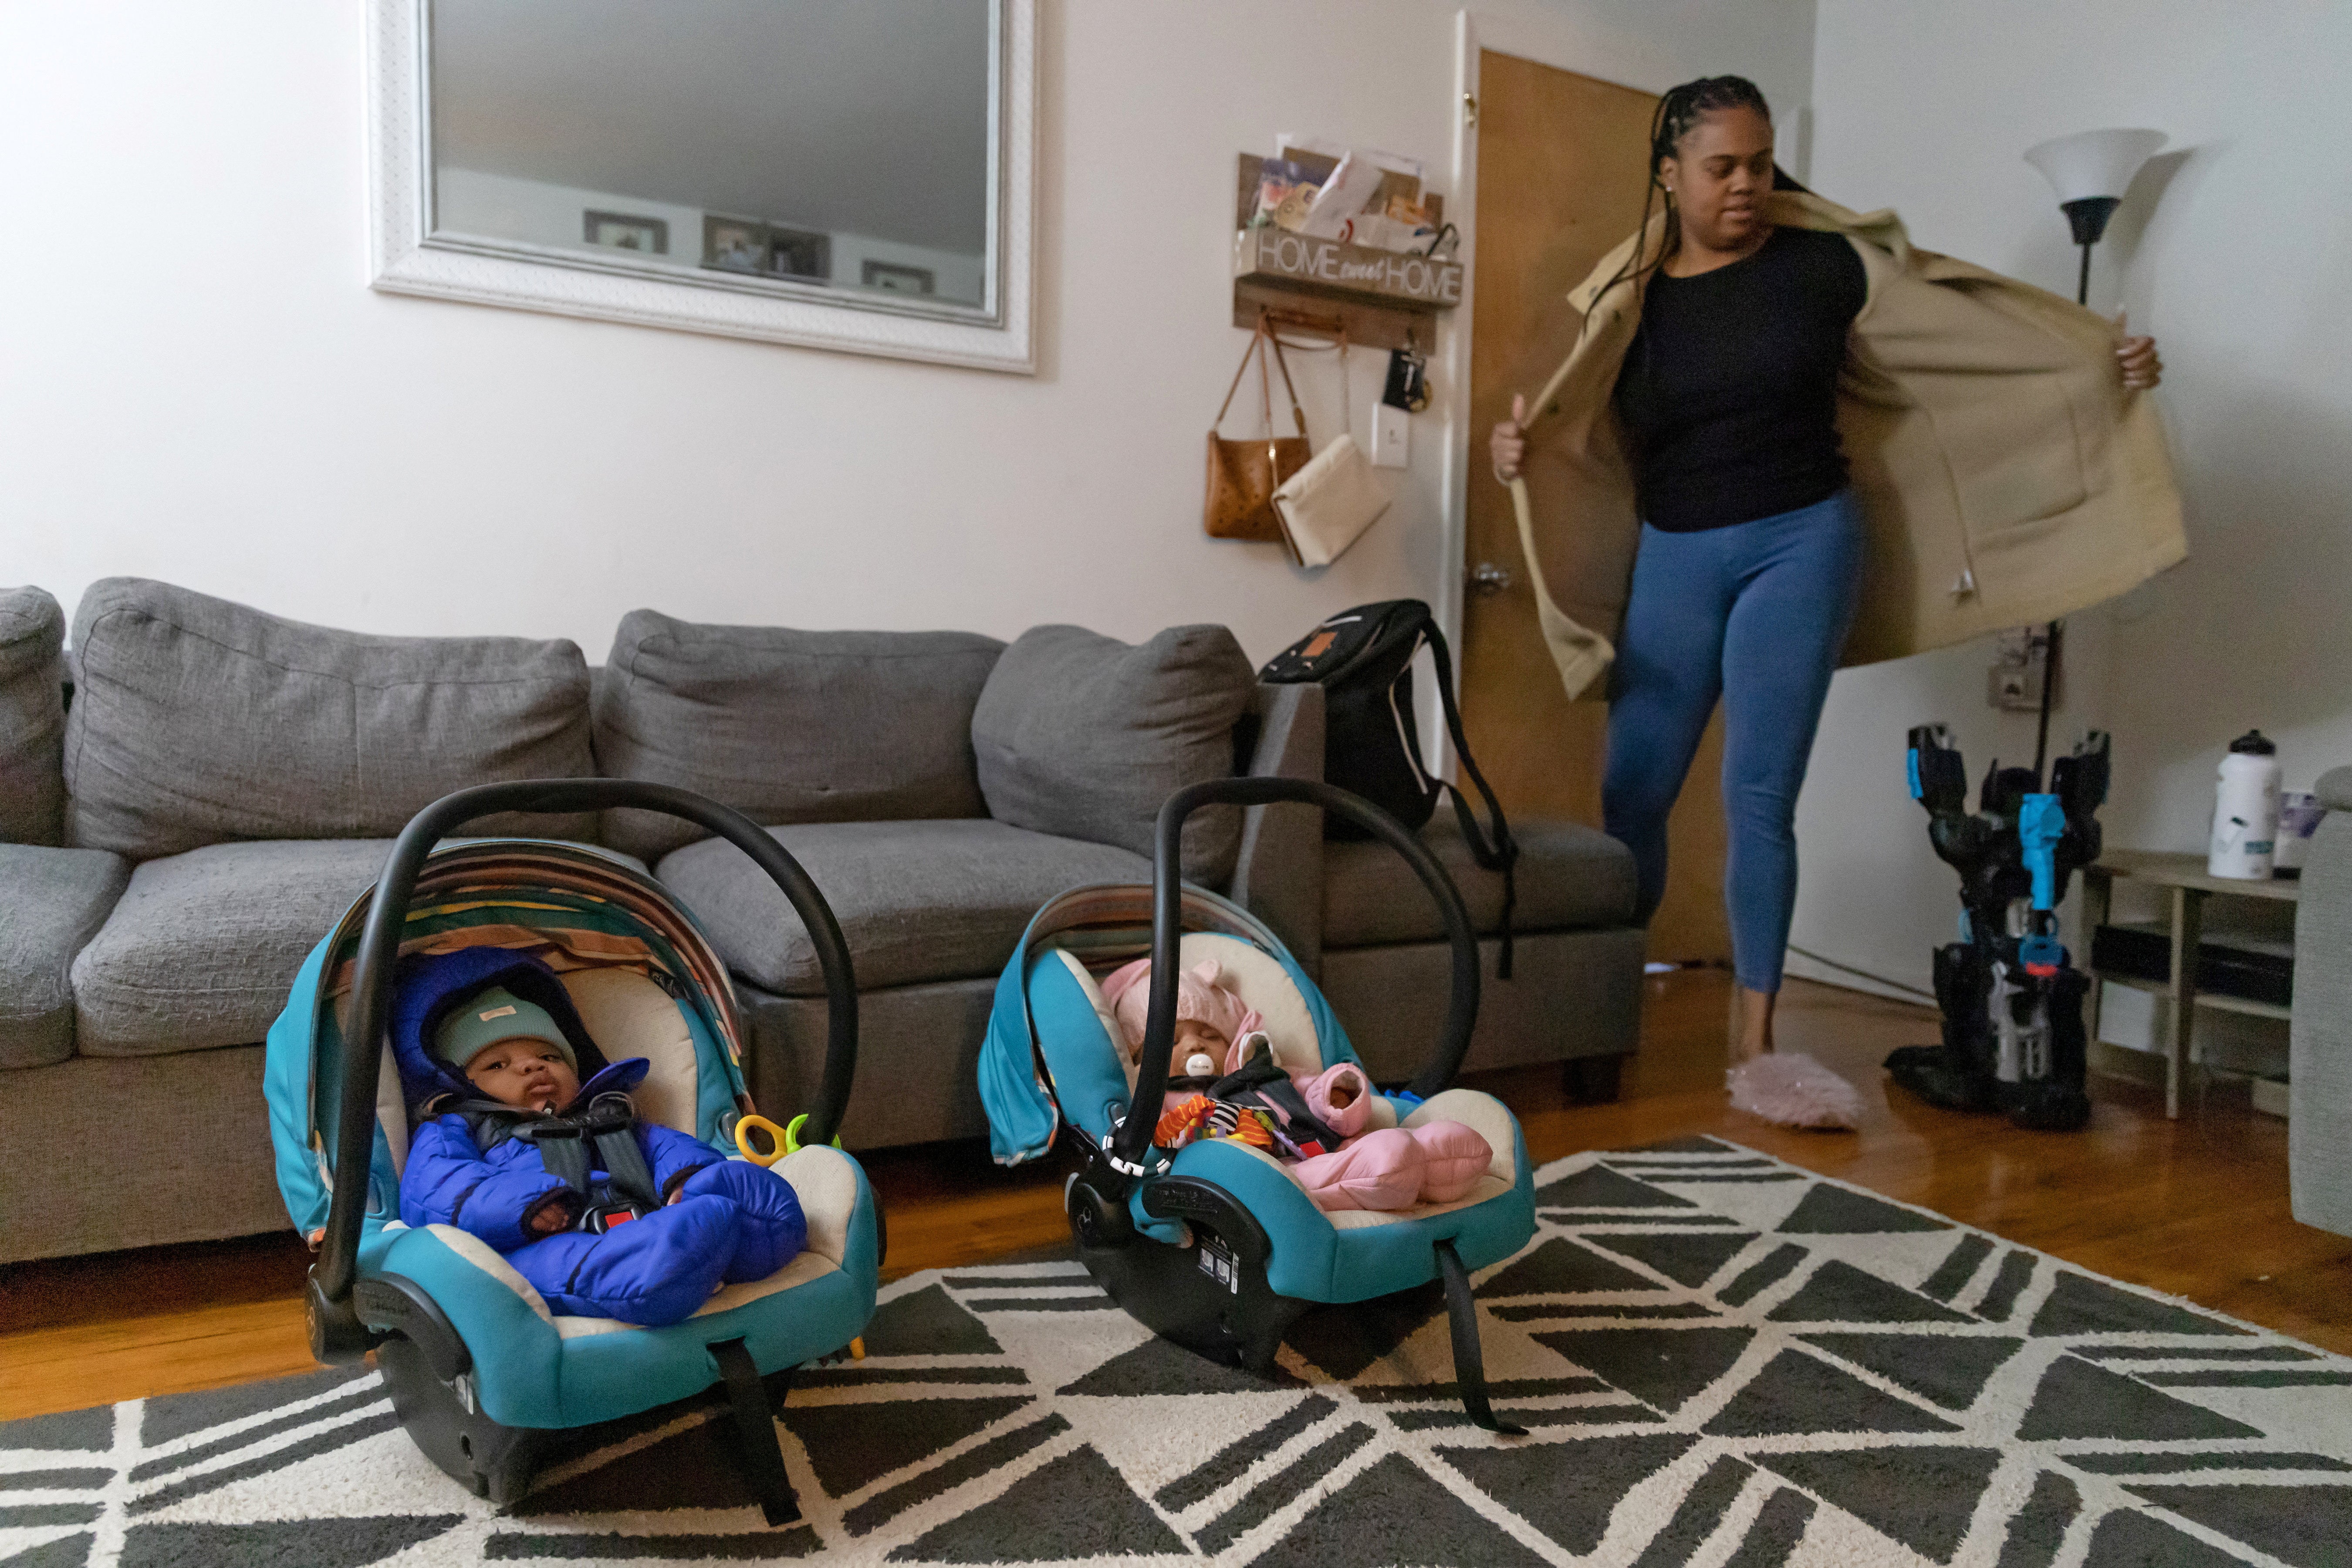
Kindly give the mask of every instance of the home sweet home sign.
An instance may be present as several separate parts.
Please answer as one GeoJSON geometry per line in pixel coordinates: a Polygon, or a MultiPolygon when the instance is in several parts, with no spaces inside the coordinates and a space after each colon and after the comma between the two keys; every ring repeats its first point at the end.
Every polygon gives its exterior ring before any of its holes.
{"type": "Polygon", "coordinates": [[[1460,263],[1354,246],[1333,239],[1311,237],[1270,226],[1241,230],[1235,238],[1234,274],[1238,279],[1307,285],[1418,310],[1448,309],[1460,304],[1465,271],[1460,263]]]}

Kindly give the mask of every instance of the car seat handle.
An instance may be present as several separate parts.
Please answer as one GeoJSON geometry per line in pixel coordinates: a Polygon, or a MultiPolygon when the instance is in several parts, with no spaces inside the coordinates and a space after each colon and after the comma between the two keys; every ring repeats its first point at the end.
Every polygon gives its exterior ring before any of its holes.
{"type": "Polygon", "coordinates": [[[312,1283],[311,1310],[334,1313],[337,1322],[312,1324],[314,1350],[326,1343],[349,1360],[351,1299],[375,1131],[375,1098],[391,1009],[392,978],[412,897],[425,859],[441,841],[475,818],[509,813],[565,815],[626,807],[658,812],[694,823],[740,848],[782,891],[812,941],[824,982],[828,1006],[827,1051],[820,1089],[801,1130],[803,1142],[831,1142],[845,1108],[855,1070],[857,1037],[856,988],[849,952],[833,913],[813,879],[775,838],[740,813],[689,791],[662,784],[625,779],[511,781],[475,786],[448,795],[419,812],[399,834],[373,891],[359,945],[334,1140],[336,1181],[312,1283]]]}
{"type": "Polygon", "coordinates": [[[1128,1169],[1140,1168],[1165,1091],[1174,1037],[1181,928],[1181,827],[1194,810],[1211,805],[1304,804],[1336,814],[1395,850],[1405,859],[1439,907],[1452,955],[1446,1019],[1436,1051],[1408,1085],[1409,1092],[1425,1100],[1452,1083],[1469,1047],[1480,999],[1480,963],[1475,935],[1457,887],[1427,846],[1398,819],[1359,795],[1318,781],[1253,776],[1213,780],[1179,789],[1162,804],[1155,826],[1151,966],[1145,1029],[1132,1104],[1150,1112],[1131,1111],[1113,1139],[1113,1157],[1128,1169]]]}

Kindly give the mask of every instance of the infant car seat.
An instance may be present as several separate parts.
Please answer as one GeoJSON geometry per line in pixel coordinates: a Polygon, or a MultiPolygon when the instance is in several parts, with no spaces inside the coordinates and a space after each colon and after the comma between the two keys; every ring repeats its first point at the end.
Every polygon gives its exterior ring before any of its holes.
{"type": "Polygon", "coordinates": [[[828,906],[802,868],[771,837],[740,815],[684,790],[627,780],[502,783],[457,792],[425,809],[398,836],[383,875],[309,955],[268,1038],[266,1081],[279,1183],[292,1219],[318,1250],[307,1297],[311,1351],[324,1363],[352,1363],[373,1351],[402,1426],[436,1465],[501,1507],[523,1496],[546,1442],[564,1429],[624,1417],[727,1384],[740,1464],[772,1525],[798,1517],[774,1431],[770,1397],[786,1369],[849,1347],[873,1313],[884,1237],[878,1208],[858,1163],[830,1144],[846,1102],[856,1051],[856,991],[848,953],[828,906]],[[807,1247],[768,1279],[722,1287],[696,1315],[661,1329],[558,1314],[501,1255],[460,1228],[402,1224],[397,1189],[408,1145],[407,1106],[386,1044],[394,964],[401,957],[488,945],[533,954],[555,969],[588,1031],[609,1058],[648,1058],[651,1070],[633,1096],[638,1115],[765,1163],[793,1186],[807,1220],[807,1247]],[[615,807],[652,809],[687,819],[737,845],[782,889],[813,940],[827,988],[829,1047],[817,1101],[761,1156],[751,1146],[761,1129],[743,1084],[737,1007],[725,967],[690,917],[651,879],[617,858],[578,845],[505,837],[435,846],[467,821],[499,812],[575,813],[615,807]]]}
{"type": "Polygon", "coordinates": [[[1204,1355],[1267,1374],[1289,1323],[1313,1304],[1357,1302],[1444,1279],[1458,1385],[1472,1421],[1490,1430],[1517,1433],[1494,1417],[1486,1396],[1469,1272],[1508,1258],[1534,1237],[1531,1166],[1517,1121],[1493,1096],[1449,1087],[1468,1047],[1480,994],[1478,950],[1458,891],[1431,852],[1393,817],[1357,796],[1319,782],[1239,777],[1186,787],[1167,800],[1157,818],[1153,884],[1074,889],[1039,910],[1000,981],[979,1070],[996,1160],[1008,1165],[1041,1156],[1066,1127],[1084,1161],[1065,1189],[1070,1222],[1085,1267],[1121,1307],[1156,1331],[1204,1355]],[[1247,1004],[1263,1015],[1276,1063],[1293,1070],[1360,1061],[1323,995],[1269,929],[1230,901],[1180,882],[1181,824],[1198,806],[1309,804],[1339,816],[1402,855],[1442,910],[1453,956],[1446,1026],[1431,1058],[1407,1087],[1375,1097],[1374,1126],[1455,1120],[1481,1133],[1495,1152],[1486,1176],[1463,1199],[1393,1212],[1323,1212],[1281,1162],[1235,1139],[1199,1139],[1171,1153],[1150,1143],[1170,1072],[1179,969],[1213,955],[1247,1004]],[[1145,1041],[1131,1077],[1097,978],[1148,949],[1152,960],[1145,1041]]]}

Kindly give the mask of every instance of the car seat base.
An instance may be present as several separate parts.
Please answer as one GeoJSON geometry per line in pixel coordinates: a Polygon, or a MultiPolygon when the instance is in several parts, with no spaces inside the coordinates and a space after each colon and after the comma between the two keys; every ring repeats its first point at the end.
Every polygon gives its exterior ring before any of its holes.
{"type": "Polygon", "coordinates": [[[377,1348],[377,1363],[401,1426],[430,1461],[475,1494],[502,1510],[520,1500],[530,1489],[551,1430],[509,1426],[482,1415],[473,1396],[470,1372],[446,1384],[435,1375],[425,1351],[403,1336],[386,1338],[377,1348]]]}
{"type": "MultiPolygon", "coordinates": [[[[1126,1212],[1097,1190],[1099,1173],[1091,1170],[1070,1180],[1065,1195],[1079,1257],[1089,1274],[1121,1308],[1156,1333],[1211,1360],[1271,1378],[1283,1339],[1296,1321],[1317,1303],[1276,1293],[1266,1279],[1271,1244],[1259,1222],[1221,1187],[1192,1177],[1162,1176],[1145,1183],[1141,1206],[1155,1218],[1182,1220],[1186,1234],[1181,1243],[1158,1241],[1128,1225],[1121,1239],[1103,1221],[1104,1214],[1126,1212]]],[[[1525,1429],[1496,1418],[1487,1397],[1481,1341],[1468,1271],[1451,1239],[1433,1247],[1446,1301],[1456,1386],[1472,1424],[1502,1436],[1526,1436],[1525,1429]]]]}
{"type": "Polygon", "coordinates": [[[1271,1243],[1255,1217],[1215,1184],[1188,1177],[1160,1177],[1146,1184],[1143,1206],[1153,1217],[1183,1221],[1187,1236],[1181,1245],[1154,1240],[1127,1226],[1123,1238],[1102,1220],[1107,1210],[1125,1216],[1124,1205],[1105,1202],[1091,1172],[1073,1181],[1066,1190],[1075,1241],[1087,1271],[1123,1309],[1155,1332],[1212,1360],[1271,1377],[1284,1333],[1310,1303],[1276,1294],[1265,1280],[1271,1243]]]}

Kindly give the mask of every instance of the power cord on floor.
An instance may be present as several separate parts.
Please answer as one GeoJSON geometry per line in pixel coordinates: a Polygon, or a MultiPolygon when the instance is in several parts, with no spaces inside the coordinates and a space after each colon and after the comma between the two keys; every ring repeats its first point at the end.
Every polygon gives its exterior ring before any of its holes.
{"type": "Polygon", "coordinates": [[[1919,998],[1932,1005],[1938,1003],[1933,993],[1827,957],[1790,942],[1787,952],[1825,967],[1868,980],[1877,984],[1919,998]]]}

